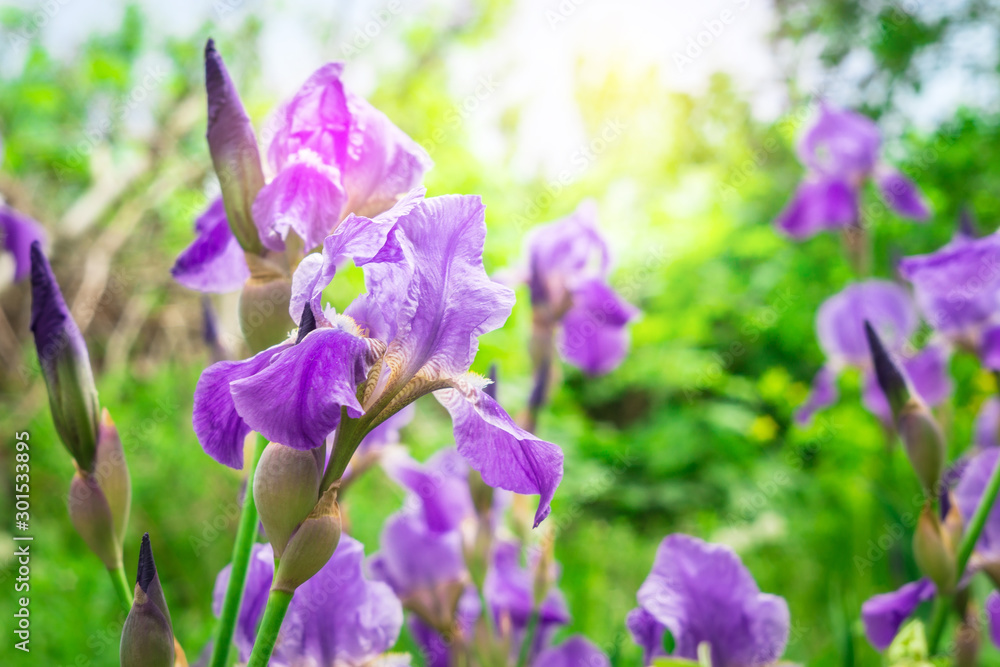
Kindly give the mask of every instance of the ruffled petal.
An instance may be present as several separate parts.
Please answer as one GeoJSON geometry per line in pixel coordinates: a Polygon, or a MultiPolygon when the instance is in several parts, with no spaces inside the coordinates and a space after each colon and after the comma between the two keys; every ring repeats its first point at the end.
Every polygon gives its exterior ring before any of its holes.
{"type": "Polygon", "coordinates": [[[596,203],[586,199],[572,214],[564,218],[532,229],[525,240],[525,255],[527,263],[527,281],[530,288],[532,304],[537,305],[544,303],[559,307],[568,294],[589,282],[606,278],[610,267],[611,257],[608,245],[598,228],[596,203]]]}
{"type": "Polygon", "coordinates": [[[574,635],[555,647],[551,647],[541,652],[532,664],[535,667],[610,667],[610,662],[606,654],[590,641],[580,635],[574,635]]]}
{"type": "Polygon", "coordinates": [[[289,231],[293,231],[302,239],[304,248],[308,251],[320,245],[325,237],[333,231],[341,219],[341,213],[346,201],[346,195],[341,184],[341,174],[336,168],[323,164],[311,151],[303,150],[275,178],[260,191],[253,205],[253,217],[263,244],[272,251],[283,252],[289,231]]]}
{"type": "Polygon", "coordinates": [[[563,318],[563,325],[558,341],[560,352],[566,360],[592,375],[608,373],[620,364],[628,349],[628,333],[625,327],[627,323],[638,315],[638,310],[623,300],[609,285],[599,280],[592,280],[573,292],[573,305],[563,318]]]}
{"type": "Polygon", "coordinates": [[[866,601],[862,606],[861,612],[867,638],[874,647],[881,651],[889,647],[902,625],[921,603],[934,597],[936,590],[934,584],[928,578],[906,584],[895,592],[877,595],[866,601]]]}
{"type": "Polygon", "coordinates": [[[838,179],[819,179],[813,178],[800,183],[791,201],[775,220],[777,228],[792,238],[799,240],[808,238],[822,231],[845,227],[855,222],[858,216],[857,191],[846,182],[838,179]]]}
{"type": "Polygon", "coordinates": [[[31,266],[30,249],[32,244],[37,241],[44,243],[46,236],[43,229],[39,223],[9,207],[0,205],[0,238],[6,251],[13,256],[15,269],[14,278],[15,282],[21,281],[29,274],[31,266]]]}
{"type": "Polygon", "coordinates": [[[563,474],[563,454],[558,446],[540,439],[517,426],[499,404],[480,389],[465,385],[437,391],[435,396],[449,412],[453,421],[454,434],[458,452],[479,472],[488,485],[523,494],[536,494],[540,496],[534,523],[535,527],[549,514],[551,500],[563,474]]]}
{"type": "Polygon", "coordinates": [[[839,373],[828,363],[820,369],[814,377],[811,390],[804,404],[800,406],[796,412],[795,419],[799,424],[806,424],[810,422],[815,413],[833,404],[838,398],[837,378],[839,373]]]}
{"type": "Polygon", "coordinates": [[[243,447],[246,436],[253,430],[238,413],[231,392],[232,383],[255,375],[267,367],[273,357],[288,349],[290,344],[286,342],[267,349],[248,359],[239,361],[223,361],[212,365],[201,374],[194,393],[193,424],[195,432],[205,452],[217,461],[233,468],[241,469],[243,464],[243,447]]]}
{"type": "Polygon", "coordinates": [[[301,341],[274,358],[271,364],[253,375],[232,383],[231,392],[236,409],[247,425],[270,440],[300,450],[309,450],[323,444],[327,435],[334,430],[340,421],[342,408],[353,418],[360,417],[363,412],[356,396],[357,387],[367,372],[367,345],[364,339],[352,332],[337,328],[324,328],[312,331],[301,341]]]}
{"type": "Polygon", "coordinates": [[[913,182],[897,170],[887,168],[879,171],[876,178],[878,188],[882,196],[892,209],[902,216],[918,221],[925,221],[930,215],[929,208],[919,190],[913,182]]]}
{"type": "Polygon", "coordinates": [[[712,651],[712,664],[722,667],[756,667],[769,664],[782,656],[788,640],[790,619],[787,605],[782,598],[760,592],[752,576],[736,555],[727,547],[709,544],[687,535],[675,534],[665,538],[658,549],[651,573],[639,590],[637,597],[640,605],[671,631],[675,641],[674,656],[696,659],[699,643],[708,642],[712,651]]]}
{"type": "Polygon", "coordinates": [[[195,226],[196,238],[178,257],[170,272],[178,283],[190,289],[207,293],[225,293],[240,290],[251,275],[242,248],[229,227],[222,198],[218,196],[197,220],[195,226]]]}

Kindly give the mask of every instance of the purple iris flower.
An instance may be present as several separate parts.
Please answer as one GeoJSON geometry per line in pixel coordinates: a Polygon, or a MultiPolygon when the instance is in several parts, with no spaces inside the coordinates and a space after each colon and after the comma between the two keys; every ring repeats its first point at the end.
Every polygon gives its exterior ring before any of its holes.
{"type": "Polygon", "coordinates": [[[961,233],[934,253],[903,258],[898,265],[901,275],[913,284],[917,302],[925,318],[935,330],[940,331],[951,339],[982,354],[988,361],[994,347],[1000,340],[990,332],[1000,321],[1000,232],[981,238],[971,238],[961,233]]]}
{"type": "Polygon", "coordinates": [[[879,160],[881,138],[876,124],[865,116],[848,110],[840,110],[822,103],[815,124],[807,130],[799,144],[797,153],[808,171],[792,200],[778,216],[776,226],[792,238],[804,239],[823,231],[847,227],[860,224],[860,196],[863,185],[870,179],[874,180],[881,195],[889,206],[903,217],[919,221],[926,220],[930,212],[917,187],[902,174],[879,160]]]}
{"type": "Polygon", "coordinates": [[[28,217],[9,207],[0,204],[0,239],[2,239],[4,249],[13,256],[14,264],[14,282],[19,282],[29,275],[31,267],[30,248],[35,241],[45,242],[45,234],[40,224],[28,217]]]}
{"type": "Polygon", "coordinates": [[[675,642],[674,657],[697,659],[698,645],[707,642],[711,650],[712,664],[717,667],[756,667],[770,664],[782,656],[788,640],[790,623],[788,607],[783,597],[761,593],[752,576],[735,553],[725,546],[709,544],[691,536],[676,533],[665,538],[658,549],[652,570],[636,595],[640,606],[628,615],[627,624],[634,639],[644,650],[644,664],[665,653],[662,648],[664,631],[668,628],[675,642]]]}
{"type": "Polygon", "coordinates": [[[924,578],[917,581],[908,583],[895,591],[874,596],[862,605],[861,613],[866,635],[870,643],[881,652],[890,646],[906,619],[910,617],[920,604],[933,598],[936,593],[936,586],[928,579],[924,578]]]}
{"type": "Polygon", "coordinates": [[[574,635],[557,646],[547,648],[539,654],[532,664],[532,667],[610,667],[610,662],[607,656],[594,644],[582,636],[574,635]]]}
{"type": "MultiPolygon", "coordinates": [[[[331,63],[320,68],[307,80],[291,100],[278,111],[267,155],[273,178],[252,196],[252,218],[260,242],[267,250],[283,252],[289,235],[294,232],[306,253],[317,246],[351,213],[372,217],[391,208],[399,198],[418,185],[432,164],[426,152],[372,105],[346,89],[341,80],[343,63],[331,63]]],[[[178,282],[193,289],[211,292],[232,291],[240,276],[250,276],[241,248],[228,223],[219,197],[196,222],[196,240],[179,257],[172,271],[178,282]]],[[[245,161],[260,163],[252,129],[219,55],[212,50],[205,58],[222,74],[209,80],[210,118],[209,142],[214,158],[221,155],[221,164],[216,165],[224,187],[254,171],[245,161]]]]}
{"type": "MultiPolygon", "coordinates": [[[[404,620],[400,602],[385,583],[367,580],[362,573],[364,550],[359,542],[344,533],[331,559],[319,572],[297,589],[284,620],[270,664],[280,667],[295,667],[306,664],[320,667],[361,666],[390,649],[396,642],[404,620]]],[[[242,662],[248,660],[255,639],[257,626],[262,616],[274,573],[273,554],[270,545],[256,544],[253,550],[247,576],[246,587],[234,639],[242,662]]],[[[213,610],[220,614],[232,566],[228,566],[220,572],[215,584],[213,610]]]]}
{"type": "Polygon", "coordinates": [[[1000,399],[992,397],[983,402],[975,420],[974,427],[974,443],[980,448],[994,447],[1000,445],[1000,399]]]}
{"type": "MultiPolygon", "coordinates": [[[[484,583],[483,593],[491,609],[492,618],[499,628],[509,629],[514,655],[519,654],[531,615],[535,611],[534,586],[535,576],[534,567],[526,568],[520,564],[521,548],[516,542],[501,540],[494,545],[491,564],[484,583]]],[[[571,620],[564,598],[558,588],[552,588],[538,607],[538,623],[533,643],[528,652],[529,660],[533,660],[551,641],[553,635],[558,628],[571,620]]]]}
{"type": "Polygon", "coordinates": [[[584,201],[571,215],[532,230],[526,241],[526,266],[519,277],[528,283],[537,327],[550,332],[558,327],[558,349],[565,360],[592,375],[607,373],[617,367],[625,356],[630,342],[626,326],[640,312],[614,291],[608,281],[611,265],[610,250],[598,227],[596,205],[591,201],[584,201]]]}
{"type": "Polygon", "coordinates": [[[827,361],[814,378],[812,390],[806,402],[797,412],[796,420],[806,424],[815,412],[834,403],[837,398],[836,381],[841,372],[848,367],[860,369],[864,378],[863,401],[866,408],[886,423],[893,422],[889,405],[875,377],[871,362],[871,355],[864,331],[864,321],[870,322],[891,352],[897,355],[916,392],[931,406],[947,398],[951,390],[948,368],[948,353],[944,346],[932,342],[916,354],[906,355],[907,340],[916,332],[919,321],[916,311],[906,290],[897,284],[881,280],[869,280],[851,285],[825,301],[818,310],[816,320],[817,336],[827,361]]]}
{"type": "Polygon", "coordinates": [[[323,255],[310,255],[301,262],[293,278],[290,315],[302,325],[295,336],[244,361],[218,363],[205,370],[195,391],[194,428],[205,451],[224,464],[240,468],[244,437],[252,430],[292,448],[310,451],[341,425],[337,440],[354,449],[366,433],[424,394],[433,393],[451,414],[458,451],[489,485],[524,494],[541,495],[535,524],[544,519],[562,474],[562,450],[520,428],[484,390],[485,380],[468,372],[477,349],[479,336],[504,324],[515,300],[512,291],[488,278],[481,262],[486,230],[482,201],[476,196],[445,196],[426,199],[416,190],[386,212],[372,219],[350,215],[324,243],[323,255]],[[364,270],[367,290],[340,314],[321,308],[322,292],[348,258],[364,270]]]}

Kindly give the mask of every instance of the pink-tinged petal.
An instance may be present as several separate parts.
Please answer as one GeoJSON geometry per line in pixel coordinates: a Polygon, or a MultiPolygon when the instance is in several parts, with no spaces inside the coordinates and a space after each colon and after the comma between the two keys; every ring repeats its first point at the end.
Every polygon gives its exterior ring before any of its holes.
{"type": "Polygon", "coordinates": [[[988,595],[984,604],[984,608],[986,613],[989,627],[989,635],[991,640],[995,646],[1000,647],[1000,592],[994,590],[988,595]]]}
{"type": "Polygon", "coordinates": [[[466,385],[458,389],[449,388],[435,392],[435,396],[449,412],[452,418],[457,449],[473,468],[480,472],[488,485],[523,494],[536,494],[540,496],[535,518],[535,527],[549,514],[549,506],[563,473],[563,454],[558,446],[540,439],[517,426],[500,405],[480,389],[466,385]]]}
{"type": "Polygon", "coordinates": [[[658,549],[652,571],[637,593],[639,605],[670,630],[675,642],[674,656],[697,660],[698,646],[705,641],[710,645],[713,665],[724,667],[763,667],[780,658],[788,641],[790,621],[788,607],[784,599],[773,595],[761,593],[752,576],[734,552],[725,546],[710,544],[686,535],[674,534],[665,538],[658,549]]]}
{"type": "Polygon", "coordinates": [[[908,378],[919,396],[928,404],[932,406],[937,405],[951,395],[952,385],[949,369],[950,358],[947,348],[941,345],[932,343],[912,357],[902,359],[902,364],[908,378]]]}
{"type": "Polygon", "coordinates": [[[261,240],[265,247],[277,252],[284,251],[287,237],[290,231],[294,231],[302,240],[305,249],[310,250],[320,245],[325,237],[331,233],[340,221],[342,209],[346,201],[346,195],[341,183],[341,174],[336,168],[323,164],[313,152],[304,149],[294,157],[258,195],[253,205],[253,215],[261,240]]]}
{"type": "Polygon", "coordinates": [[[212,365],[201,374],[194,393],[193,424],[196,435],[206,453],[219,462],[240,470],[243,464],[243,447],[246,436],[253,430],[238,413],[231,392],[231,383],[253,376],[266,368],[273,358],[289,348],[290,343],[282,343],[259,353],[249,359],[238,361],[223,361],[212,365]]]}
{"type": "Polygon", "coordinates": [[[850,226],[858,219],[858,191],[845,181],[833,178],[821,178],[803,181],[798,187],[791,201],[779,215],[775,221],[777,228],[793,239],[800,240],[808,238],[822,231],[850,226]]]}
{"type": "Polygon", "coordinates": [[[610,667],[610,662],[606,654],[590,641],[579,635],[574,635],[555,647],[550,647],[541,652],[532,664],[535,667],[610,667]]]}
{"type": "Polygon", "coordinates": [[[315,72],[280,113],[278,130],[269,150],[269,157],[276,170],[280,170],[294,154],[304,148],[314,151],[327,164],[339,168],[348,200],[344,211],[370,217],[389,209],[401,195],[418,186],[424,173],[432,164],[427,153],[400,130],[384,115],[362,99],[346,91],[341,80],[343,63],[329,63],[315,72]]]}
{"type": "Polygon", "coordinates": [[[930,216],[930,209],[916,185],[899,171],[887,168],[879,172],[876,178],[879,192],[892,209],[902,216],[917,221],[924,221],[930,216]]]}
{"type": "Polygon", "coordinates": [[[836,370],[828,364],[821,368],[814,377],[810,393],[803,405],[798,408],[794,419],[800,424],[808,424],[816,412],[820,411],[833,404],[838,398],[837,380],[838,374],[836,370]]]}
{"type": "Polygon", "coordinates": [[[482,256],[486,233],[484,206],[478,196],[447,195],[419,201],[396,222],[381,250],[370,262],[356,261],[365,271],[369,295],[382,309],[386,321],[394,323],[394,331],[383,359],[395,378],[404,383],[422,370],[428,377],[449,378],[459,376],[468,370],[478,348],[478,337],[503,325],[515,303],[513,291],[490,280],[483,267],[482,256]]]}
{"type": "Polygon", "coordinates": [[[638,309],[623,300],[611,287],[600,280],[592,280],[573,292],[573,305],[563,318],[558,344],[560,352],[566,360],[593,376],[609,372],[618,366],[626,355],[629,341],[626,324],[638,315],[638,309]]]}
{"type": "Polygon", "coordinates": [[[870,322],[890,350],[899,349],[915,330],[918,324],[918,316],[906,289],[892,282],[883,280],[869,280],[850,285],[824,302],[817,311],[816,326],[820,345],[828,359],[843,359],[856,366],[863,366],[869,363],[870,353],[864,331],[864,321],[870,322]]]}
{"type": "Polygon", "coordinates": [[[225,293],[240,290],[250,275],[243,250],[233,234],[228,223],[222,198],[218,196],[195,222],[196,237],[192,244],[180,254],[171,270],[171,274],[178,283],[190,289],[207,293],[225,293]]]}
{"type": "Polygon", "coordinates": [[[357,386],[366,377],[368,352],[365,340],[351,332],[337,328],[322,328],[309,333],[304,339],[274,358],[271,364],[257,373],[232,383],[232,394],[236,409],[247,424],[270,440],[300,450],[309,450],[323,444],[327,435],[335,429],[340,420],[343,407],[352,418],[360,417],[363,411],[356,397],[357,386]]]}
{"type": "Polygon", "coordinates": [[[264,182],[261,162],[253,127],[221,57],[210,38],[207,42],[204,55],[208,112],[207,139],[214,167],[220,183],[225,204],[225,212],[243,248],[250,252],[258,251],[260,246],[251,213],[251,207],[264,182]]]}
{"type": "Polygon", "coordinates": [[[853,111],[837,109],[823,103],[816,121],[804,134],[798,148],[800,159],[811,169],[819,173],[843,179],[859,179],[870,173],[876,165],[881,141],[877,125],[870,119],[853,111]]]}
{"type": "Polygon", "coordinates": [[[1000,399],[992,396],[983,403],[975,420],[975,437],[974,442],[980,449],[1000,445],[1000,399]]]}
{"type": "Polygon", "coordinates": [[[34,242],[44,242],[46,237],[44,231],[39,223],[9,207],[0,205],[0,238],[6,251],[13,256],[15,269],[14,278],[15,282],[21,281],[29,274],[31,266],[30,249],[34,242]]]}
{"type": "Polygon", "coordinates": [[[906,584],[896,591],[875,596],[866,601],[862,606],[861,612],[867,638],[874,647],[881,651],[889,647],[905,621],[921,603],[934,597],[936,590],[933,583],[928,578],[906,584]]]}

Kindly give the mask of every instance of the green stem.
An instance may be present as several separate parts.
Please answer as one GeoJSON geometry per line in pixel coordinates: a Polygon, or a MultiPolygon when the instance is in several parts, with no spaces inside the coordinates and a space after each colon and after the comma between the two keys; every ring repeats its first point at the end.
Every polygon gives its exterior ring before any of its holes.
{"type": "Polygon", "coordinates": [[[116,567],[108,570],[114,588],[126,613],[130,611],[133,601],[132,594],[132,590],[129,586],[123,565],[119,565],[116,567]]]}
{"type": "Polygon", "coordinates": [[[529,618],[524,637],[520,649],[517,667],[525,667],[531,647],[534,641],[539,622],[539,611],[537,605],[533,608],[529,618]]]}
{"type": "Polygon", "coordinates": [[[258,514],[253,495],[253,478],[259,460],[268,442],[263,436],[258,436],[256,447],[248,474],[245,497],[232,554],[232,567],[221,614],[218,621],[211,659],[209,667],[225,667],[227,664],[238,613],[241,604],[252,547],[256,539],[258,528],[258,514]]]}
{"type": "Polygon", "coordinates": [[[290,592],[279,590],[271,590],[269,597],[257,634],[249,662],[247,667],[266,667],[277,641],[283,620],[293,596],[290,592]]]}
{"type": "MultiPolygon", "coordinates": [[[[960,580],[977,542],[1000,490],[1000,463],[994,467],[980,502],[964,534],[958,550],[956,564],[956,580],[960,580]]],[[[943,631],[949,607],[949,596],[943,596],[939,595],[935,602],[928,638],[929,651],[931,655],[935,653],[943,631]]]]}

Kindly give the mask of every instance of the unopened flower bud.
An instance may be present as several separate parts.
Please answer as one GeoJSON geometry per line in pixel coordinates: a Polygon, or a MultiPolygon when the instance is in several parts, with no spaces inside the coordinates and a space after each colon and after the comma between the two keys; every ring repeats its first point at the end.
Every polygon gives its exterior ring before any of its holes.
{"type": "Polygon", "coordinates": [[[265,184],[258,147],[253,127],[221,57],[215,48],[213,40],[209,39],[205,48],[205,71],[208,102],[208,119],[207,138],[214,167],[220,183],[227,218],[234,234],[243,249],[249,254],[258,254],[263,250],[251,211],[254,200],[265,184]]]}
{"type": "Polygon", "coordinates": [[[900,411],[896,420],[896,427],[902,441],[911,464],[926,493],[930,496],[934,495],[943,470],[946,455],[944,438],[940,428],[930,411],[923,403],[916,399],[911,399],[900,411]]]}
{"type": "Polygon", "coordinates": [[[865,331],[871,353],[877,381],[886,397],[894,417],[898,416],[903,407],[911,399],[911,393],[904,376],[894,362],[871,324],[866,319],[865,324],[865,331]]]}
{"type": "Polygon", "coordinates": [[[306,519],[301,523],[290,539],[278,563],[272,589],[285,591],[290,593],[317,573],[329,560],[333,554],[340,539],[342,528],[340,510],[336,501],[338,488],[334,485],[323,496],[306,519]]]}
{"type": "Polygon", "coordinates": [[[170,616],[156,570],[147,532],[143,537],[139,560],[133,604],[124,624],[120,648],[120,663],[122,667],[174,667],[176,653],[170,616]]]}
{"type": "Polygon", "coordinates": [[[251,350],[256,353],[283,341],[293,327],[288,315],[291,292],[291,280],[283,270],[271,260],[247,254],[247,261],[251,271],[251,276],[247,281],[241,293],[239,303],[239,319],[242,332],[251,350]]]}
{"type": "Polygon", "coordinates": [[[956,573],[956,558],[953,543],[937,517],[930,503],[923,508],[915,530],[913,543],[914,557],[921,572],[935,583],[939,592],[949,595],[955,585],[956,573]]]}
{"type": "Polygon", "coordinates": [[[253,485],[254,498],[267,537],[271,544],[276,558],[281,558],[289,539],[298,526],[309,516],[317,502],[322,473],[313,452],[298,450],[271,442],[265,449],[256,468],[253,485]]]}
{"type": "Polygon", "coordinates": [[[31,325],[41,370],[46,384],[52,417],[60,437],[82,470],[89,471],[93,466],[98,435],[99,403],[85,341],[69,311],[48,261],[42,251],[39,242],[34,242],[31,247],[32,314],[31,325]]]}

